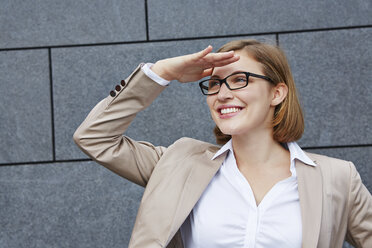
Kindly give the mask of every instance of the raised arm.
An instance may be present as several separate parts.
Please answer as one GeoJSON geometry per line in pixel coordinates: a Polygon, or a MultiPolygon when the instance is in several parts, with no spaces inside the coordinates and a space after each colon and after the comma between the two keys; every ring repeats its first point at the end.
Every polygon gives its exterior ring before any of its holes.
{"type": "MultiPolygon", "coordinates": [[[[133,182],[142,186],[146,186],[152,172],[158,161],[167,148],[163,147],[158,147],[146,142],[137,142],[122,135],[126,130],[135,117],[137,113],[149,106],[162,91],[165,88],[146,76],[139,66],[125,81],[117,91],[115,96],[108,96],[95,106],[74,134],[74,141],[80,148],[84,152],[94,160],[119,175],[133,182]]],[[[213,67],[231,63],[239,59],[233,52],[223,53],[211,53],[212,47],[210,46],[205,49],[197,53],[161,60],[155,63],[151,69],[157,74],[167,80],[178,80],[182,82],[194,81],[204,77],[210,74],[213,67]]]]}
{"type": "Polygon", "coordinates": [[[160,94],[164,87],[159,85],[147,77],[139,67],[125,81],[125,85],[119,90],[115,96],[110,95],[97,104],[91,111],[83,122],[75,132],[73,137],[75,142],[81,150],[97,162],[121,176],[133,182],[145,187],[154,167],[164,151],[165,147],[156,147],[148,143],[141,142],[137,142],[123,135],[127,128],[138,112],[149,106],[154,99],[160,94]]]}

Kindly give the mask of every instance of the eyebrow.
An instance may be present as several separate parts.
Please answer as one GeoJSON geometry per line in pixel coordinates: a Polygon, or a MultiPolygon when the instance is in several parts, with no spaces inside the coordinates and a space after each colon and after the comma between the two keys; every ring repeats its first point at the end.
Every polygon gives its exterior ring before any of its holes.
{"type": "MultiPolygon", "coordinates": [[[[236,73],[246,72],[242,70],[238,70],[236,71],[235,71],[228,75],[229,76],[236,73]]],[[[209,78],[214,79],[221,79],[220,76],[216,75],[213,75],[209,78]]]]}

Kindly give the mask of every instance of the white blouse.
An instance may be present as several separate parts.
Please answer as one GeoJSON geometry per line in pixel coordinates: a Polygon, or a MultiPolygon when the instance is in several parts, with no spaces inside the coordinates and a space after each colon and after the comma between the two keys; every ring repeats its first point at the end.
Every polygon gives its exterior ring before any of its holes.
{"type": "Polygon", "coordinates": [[[181,227],[181,233],[185,248],[235,248],[284,247],[288,248],[295,247],[301,247],[302,239],[302,226],[295,163],[295,159],[300,160],[306,164],[316,166],[314,162],[309,158],[295,142],[287,143],[290,152],[291,162],[290,169],[292,176],[277,183],[271,189],[257,207],[252,190],[248,182],[238,169],[232,149],[231,139],[216,154],[212,159],[214,159],[226,151],[228,153],[222,165],[181,227]]]}

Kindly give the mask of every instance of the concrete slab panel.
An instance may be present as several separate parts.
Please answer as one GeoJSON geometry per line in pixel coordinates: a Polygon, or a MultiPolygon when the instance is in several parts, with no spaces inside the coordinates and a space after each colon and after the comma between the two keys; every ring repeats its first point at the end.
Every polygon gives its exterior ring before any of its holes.
{"type": "Polygon", "coordinates": [[[367,29],[342,30],[279,35],[279,43],[287,53],[304,108],[306,125],[304,135],[300,143],[304,146],[322,146],[364,144],[372,144],[372,97],[372,70],[372,29],[367,29]]]}
{"type": "Polygon", "coordinates": [[[52,160],[53,156],[51,113],[51,108],[48,54],[48,50],[24,50],[20,51],[6,51],[0,52],[0,139],[0,163],[9,163],[52,160]]]}
{"type": "Polygon", "coordinates": [[[0,166],[0,247],[36,248],[47,247],[127,247],[137,211],[143,192],[142,188],[118,176],[93,162],[40,164],[18,166],[0,166]]]}
{"type": "Polygon", "coordinates": [[[49,0],[30,1],[6,0],[1,2],[0,15],[0,48],[28,47],[41,46],[48,46],[113,42],[146,40],[145,6],[143,1],[116,0],[100,1],[96,0],[86,1],[79,1],[69,0],[65,1],[49,0]]]}
{"type": "Polygon", "coordinates": [[[191,37],[262,33],[269,32],[312,29],[340,27],[362,25],[370,25],[372,22],[372,16],[370,12],[371,7],[371,2],[367,0],[345,1],[324,1],[320,0],[308,1],[284,0],[286,1],[264,0],[259,1],[247,0],[236,0],[232,1],[212,0],[199,1],[195,0],[184,1],[180,0],[159,0],[155,1],[148,1],[149,35],[150,39],[166,39],[191,37]]]}

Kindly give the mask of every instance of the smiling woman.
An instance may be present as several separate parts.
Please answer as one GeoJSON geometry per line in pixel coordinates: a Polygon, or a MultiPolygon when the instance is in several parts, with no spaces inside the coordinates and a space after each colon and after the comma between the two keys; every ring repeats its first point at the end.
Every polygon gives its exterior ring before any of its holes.
{"type": "Polygon", "coordinates": [[[214,247],[342,247],[345,238],[356,247],[372,247],[372,197],[361,181],[360,177],[353,164],[349,162],[305,152],[294,142],[301,137],[304,127],[303,118],[290,68],[283,52],[279,47],[252,40],[243,40],[228,42],[215,54],[210,46],[197,53],[161,60],[153,64],[142,64],[109,96],[96,105],[74,134],[74,140],[81,149],[96,161],[119,175],[146,188],[144,194],[133,231],[129,247],[214,247]],[[207,96],[207,103],[216,126],[215,130],[217,141],[222,147],[189,138],[180,139],[168,147],[155,146],[146,142],[137,142],[123,135],[137,113],[150,105],[172,80],[187,82],[199,80],[205,77],[210,77],[199,83],[202,93],[207,96]]]}

